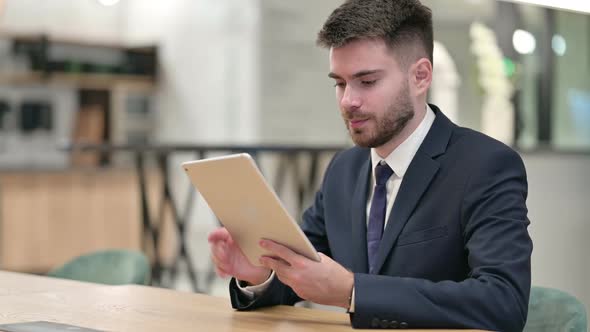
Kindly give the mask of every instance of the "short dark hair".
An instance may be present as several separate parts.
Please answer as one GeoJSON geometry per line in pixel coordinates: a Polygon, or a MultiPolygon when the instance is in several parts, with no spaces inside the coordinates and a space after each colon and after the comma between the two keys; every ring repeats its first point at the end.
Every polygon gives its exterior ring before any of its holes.
{"type": "Polygon", "coordinates": [[[433,34],[432,13],[429,8],[421,4],[419,0],[349,0],[333,11],[318,34],[317,45],[328,48],[342,46],[353,40],[361,39],[382,38],[391,50],[398,50],[402,60],[418,60],[417,56],[426,57],[433,62],[433,34]],[[407,51],[413,49],[419,45],[420,54],[407,51]]]}

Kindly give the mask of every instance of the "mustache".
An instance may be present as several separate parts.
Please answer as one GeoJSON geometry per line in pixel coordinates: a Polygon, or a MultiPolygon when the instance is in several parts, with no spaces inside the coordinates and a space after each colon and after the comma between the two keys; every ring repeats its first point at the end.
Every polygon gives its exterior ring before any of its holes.
{"type": "Polygon", "coordinates": [[[355,111],[349,112],[351,111],[344,111],[342,115],[343,119],[349,121],[363,120],[367,120],[373,118],[373,114],[368,114],[357,112],[359,111],[355,111]]]}

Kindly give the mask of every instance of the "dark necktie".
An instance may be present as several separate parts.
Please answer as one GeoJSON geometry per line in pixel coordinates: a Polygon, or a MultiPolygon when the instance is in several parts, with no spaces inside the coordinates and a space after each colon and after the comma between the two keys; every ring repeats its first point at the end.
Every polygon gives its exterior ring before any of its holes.
{"type": "Polygon", "coordinates": [[[387,205],[386,196],[387,198],[386,184],[388,180],[394,172],[385,162],[378,164],[375,168],[375,181],[376,181],[372,200],[367,228],[368,261],[370,273],[375,273],[373,271],[377,253],[383,232],[387,205]]]}

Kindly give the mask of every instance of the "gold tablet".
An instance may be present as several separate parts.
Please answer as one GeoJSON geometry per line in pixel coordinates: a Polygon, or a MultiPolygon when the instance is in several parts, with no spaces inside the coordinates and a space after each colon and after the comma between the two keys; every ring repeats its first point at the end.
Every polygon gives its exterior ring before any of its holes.
{"type": "Polygon", "coordinates": [[[259,257],[270,254],[259,246],[259,240],[268,239],[284,245],[297,253],[315,261],[319,261],[319,255],[299,226],[288,213],[274,191],[268,184],[252,158],[249,154],[242,153],[219,157],[186,162],[182,166],[192,183],[208,204],[221,223],[228,231],[246,256],[253,265],[260,265],[259,257]]]}

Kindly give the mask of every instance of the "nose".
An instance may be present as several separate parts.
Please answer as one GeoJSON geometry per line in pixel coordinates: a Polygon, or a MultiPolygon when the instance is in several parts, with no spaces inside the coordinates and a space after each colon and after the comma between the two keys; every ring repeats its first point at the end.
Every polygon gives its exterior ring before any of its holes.
{"type": "Polygon", "coordinates": [[[345,110],[353,110],[361,107],[361,99],[358,93],[356,93],[351,85],[347,85],[345,88],[341,97],[340,104],[341,108],[345,110]]]}

